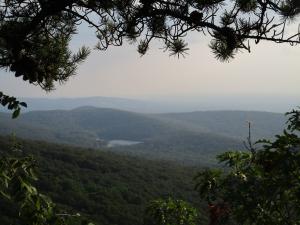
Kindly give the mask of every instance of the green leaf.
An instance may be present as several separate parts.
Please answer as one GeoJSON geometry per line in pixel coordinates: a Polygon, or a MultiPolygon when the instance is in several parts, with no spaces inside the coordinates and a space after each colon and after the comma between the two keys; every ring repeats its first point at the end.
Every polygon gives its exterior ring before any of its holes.
{"type": "Polygon", "coordinates": [[[13,112],[12,117],[14,119],[18,117],[20,113],[20,110],[22,109],[19,108],[13,112]]]}
{"type": "Polygon", "coordinates": [[[27,108],[27,103],[23,102],[20,102],[19,104],[24,107],[27,108]]]}

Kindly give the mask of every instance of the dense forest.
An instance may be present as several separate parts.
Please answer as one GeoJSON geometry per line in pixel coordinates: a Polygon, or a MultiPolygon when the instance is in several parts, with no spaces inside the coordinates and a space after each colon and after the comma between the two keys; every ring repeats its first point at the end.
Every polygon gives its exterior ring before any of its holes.
{"type": "MultiPolygon", "coordinates": [[[[55,203],[67,212],[75,213],[79,213],[88,220],[100,225],[141,225],[143,220],[145,207],[149,202],[160,198],[165,199],[169,197],[177,199],[181,199],[191,203],[201,212],[205,211],[206,207],[200,203],[200,199],[194,189],[194,185],[193,179],[200,167],[184,167],[164,161],[154,161],[142,159],[137,157],[120,155],[111,152],[89,149],[77,148],[37,141],[32,141],[18,140],[21,146],[22,154],[29,155],[33,155],[36,161],[36,167],[38,178],[36,184],[41,192],[50,196],[55,203]]],[[[16,216],[15,206],[6,201],[2,200],[0,206],[0,215],[1,225],[10,225],[16,216]]],[[[10,137],[0,137],[0,146],[1,154],[5,153],[10,147],[10,137]]],[[[203,217],[202,222],[207,220],[203,217]]]]}

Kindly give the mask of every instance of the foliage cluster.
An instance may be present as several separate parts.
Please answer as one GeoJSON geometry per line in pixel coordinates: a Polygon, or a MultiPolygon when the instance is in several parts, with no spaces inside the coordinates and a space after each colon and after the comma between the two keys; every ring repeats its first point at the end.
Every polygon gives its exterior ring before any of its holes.
{"type": "MultiPolygon", "coordinates": [[[[36,162],[32,157],[24,155],[14,136],[13,137],[12,144],[10,149],[4,148],[6,150],[1,149],[0,170],[0,208],[4,208],[1,214],[1,223],[4,224],[32,225],[61,225],[72,224],[76,225],[79,221],[73,218],[78,216],[65,213],[61,214],[55,205],[48,196],[41,194],[35,186],[34,183],[37,179],[35,172],[36,162]]],[[[93,225],[90,222],[89,225],[93,225]]]]}
{"type": "Polygon", "coordinates": [[[187,203],[181,200],[174,200],[170,198],[166,200],[161,199],[153,201],[146,207],[144,223],[146,225],[194,225],[199,224],[197,210],[191,206],[187,203]]]}
{"type": "Polygon", "coordinates": [[[217,170],[208,170],[201,172],[198,176],[198,183],[197,188],[201,197],[207,201],[210,207],[211,224],[254,224],[267,225],[272,224],[281,225],[285,224],[294,225],[300,224],[300,200],[299,196],[300,190],[300,139],[299,134],[300,128],[299,124],[300,112],[295,110],[288,114],[290,117],[287,128],[282,135],[277,135],[275,141],[262,140],[257,143],[264,145],[256,149],[252,147],[249,152],[227,152],[219,156],[219,161],[228,166],[225,171],[217,170]]]}
{"type": "Polygon", "coordinates": [[[21,109],[21,107],[27,107],[27,104],[24,102],[19,102],[15,97],[11,97],[7,95],[3,94],[0,90],[0,105],[9,109],[7,110],[13,110],[12,119],[13,117],[13,119],[18,117],[20,113],[21,109]]]}

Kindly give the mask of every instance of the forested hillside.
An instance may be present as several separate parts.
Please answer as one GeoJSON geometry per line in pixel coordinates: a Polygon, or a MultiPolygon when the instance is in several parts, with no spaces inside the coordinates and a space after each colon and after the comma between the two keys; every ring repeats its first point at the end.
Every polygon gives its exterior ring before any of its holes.
{"type": "Polygon", "coordinates": [[[72,110],[35,111],[24,113],[16,120],[10,120],[10,114],[0,113],[0,134],[7,135],[13,133],[22,138],[52,142],[84,147],[99,148],[107,148],[107,144],[111,141],[118,140],[134,141],[139,144],[127,146],[118,146],[108,149],[128,154],[132,154],[141,156],[152,159],[159,159],[177,161],[186,164],[191,164],[195,165],[202,164],[211,165],[215,163],[215,156],[218,154],[228,150],[244,150],[243,141],[247,139],[248,132],[247,121],[251,121],[252,127],[252,134],[253,140],[260,138],[270,138],[276,134],[280,133],[283,128],[284,122],[284,116],[281,114],[261,112],[218,111],[185,113],[163,114],[144,114],[112,109],[107,109],[91,107],[82,107],[72,110]]]}
{"type": "Polygon", "coordinates": [[[62,110],[44,111],[36,111],[22,114],[17,120],[12,121],[9,114],[2,114],[0,118],[1,128],[0,127],[2,133],[15,131],[18,135],[26,138],[37,139],[79,145],[83,146],[94,147],[97,138],[112,140],[117,139],[139,140],[142,141],[156,136],[163,135],[171,131],[176,132],[169,129],[167,125],[153,119],[140,114],[110,109],[100,109],[92,107],[82,107],[74,110],[66,111],[62,110]],[[43,129],[43,133],[39,131],[43,129]]]}
{"type": "MultiPolygon", "coordinates": [[[[103,151],[96,151],[91,149],[71,148],[61,145],[49,144],[45,142],[29,141],[20,141],[24,154],[31,154],[36,158],[38,175],[39,179],[36,184],[42,192],[50,196],[60,207],[65,208],[67,212],[78,213],[99,225],[141,225],[145,206],[150,201],[159,198],[166,198],[170,196],[178,199],[182,199],[192,203],[202,211],[197,194],[193,189],[194,185],[193,178],[200,168],[184,167],[174,164],[161,161],[154,161],[131,157],[103,151]]],[[[14,211],[12,206],[7,203],[2,201],[0,205],[0,215],[1,224],[7,225],[12,219],[14,211]]],[[[2,153],[8,149],[10,144],[8,137],[0,137],[0,149],[2,153]]]]}
{"type": "Polygon", "coordinates": [[[160,114],[156,115],[164,121],[183,126],[188,127],[197,131],[216,133],[230,137],[233,137],[241,139],[245,139],[248,135],[248,131],[247,127],[249,121],[251,124],[251,132],[254,139],[268,138],[273,138],[274,135],[281,133],[285,124],[286,119],[284,115],[279,113],[264,112],[252,111],[196,111],[194,112],[180,113],[176,113],[160,114]]]}

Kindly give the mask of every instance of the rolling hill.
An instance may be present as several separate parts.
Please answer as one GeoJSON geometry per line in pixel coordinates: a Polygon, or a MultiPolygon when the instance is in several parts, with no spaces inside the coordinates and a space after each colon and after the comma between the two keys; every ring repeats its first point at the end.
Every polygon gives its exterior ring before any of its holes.
{"type": "Polygon", "coordinates": [[[245,139],[248,134],[248,122],[252,123],[251,124],[251,130],[252,136],[254,140],[259,139],[265,138],[270,139],[275,135],[282,132],[282,131],[285,126],[286,119],[284,115],[279,113],[264,112],[254,111],[194,111],[196,112],[180,113],[175,113],[161,114],[155,115],[159,118],[172,124],[176,124],[181,126],[188,127],[196,131],[208,132],[212,133],[216,133],[227,136],[241,139],[245,139]]]}
{"type": "MultiPolygon", "coordinates": [[[[144,113],[154,113],[175,112],[182,111],[183,106],[172,103],[168,103],[159,101],[144,100],[125,98],[97,96],[93,97],[66,98],[25,98],[19,97],[20,101],[26,102],[29,107],[22,110],[26,112],[30,111],[63,110],[71,110],[80,107],[87,106],[91,106],[101,108],[110,108],[130,111],[144,113]]],[[[0,111],[8,111],[4,108],[0,108],[0,111]]]]}
{"type": "Polygon", "coordinates": [[[111,151],[116,151],[125,154],[132,154],[142,156],[153,159],[165,159],[190,164],[208,164],[215,163],[214,159],[215,155],[228,150],[237,149],[244,149],[242,142],[247,136],[247,120],[253,121],[253,136],[268,138],[278,133],[282,130],[284,122],[284,117],[282,114],[259,112],[225,111],[198,112],[186,113],[158,114],[144,114],[118,110],[105,108],[85,107],[81,107],[73,110],[34,111],[22,114],[17,120],[11,120],[9,114],[0,113],[0,134],[5,135],[15,132],[17,136],[28,139],[41,140],[78,146],[97,148],[103,146],[102,142],[107,142],[117,140],[135,141],[140,144],[110,148],[111,151]]]}

